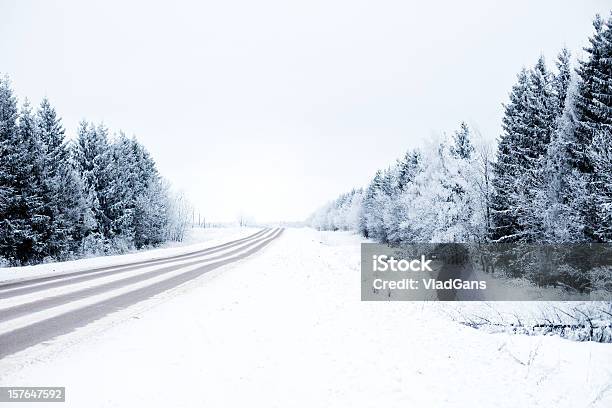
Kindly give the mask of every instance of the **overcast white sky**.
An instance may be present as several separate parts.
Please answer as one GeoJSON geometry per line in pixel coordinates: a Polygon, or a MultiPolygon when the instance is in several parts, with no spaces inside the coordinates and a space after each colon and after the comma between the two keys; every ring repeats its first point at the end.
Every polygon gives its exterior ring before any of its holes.
{"type": "Polygon", "coordinates": [[[433,134],[453,131],[462,119],[479,128],[484,135],[493,138],[499,133],[502,106],[521,66],[533,64],[542,52],[551,63],[563,44],[576,53],[586,44],[594,14],[611,12],[609,1],[413,1],[359,0],[158,2],[114,1],[0,1],[0,71],[8,74],[20,99],[27,97],[36,104],[46,94],[63,118],[68,134],[73,138],[80,119],[104,123],[113,131],[121,130],[134,135],[151,151],[163,175],[186,194],[208,220],[233,220],[240,211],[261,220],[301,220],[322,203],[355,186],[363,186],[378,167],[384,167],[433,134]]]}

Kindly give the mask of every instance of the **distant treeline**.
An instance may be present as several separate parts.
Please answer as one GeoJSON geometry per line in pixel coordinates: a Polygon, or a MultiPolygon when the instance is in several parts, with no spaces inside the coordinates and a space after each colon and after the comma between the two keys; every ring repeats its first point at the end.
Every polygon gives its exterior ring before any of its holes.
{"type": "Polygon", "coordinates": [[[27,99],[19,108],[8,78],[0,78],[0,263],[11,265],[33,264],[45,261],[71,259],[82,255],[117,253],[182,238],[190,212],[183,197],[171,195],[168,187],[159,174],[154,161],[148,152],[136,139],[127,137],[122,133],[111,139],[104,125],[95,125],[82,121],[75,140],[67,140],[61,120],[47,98],[34,111],[27,99]]]}

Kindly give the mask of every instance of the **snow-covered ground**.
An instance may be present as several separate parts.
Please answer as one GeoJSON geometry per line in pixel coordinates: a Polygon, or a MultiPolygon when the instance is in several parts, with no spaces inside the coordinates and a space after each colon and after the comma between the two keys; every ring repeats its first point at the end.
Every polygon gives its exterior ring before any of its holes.
{"type": "Polygon", "coordinates": [[[239,227],[229,227],[225,228],[191,228],[182,242],[170,242],[159,248],[139,251],[121,255],[96,257],[64,262],[60,262],[21,267],[0,268],[0,283],[7,283],[37,277],[54,276],[88,269],[118,265],[129,263],[163,258],[204,249],[231,240],[238,239],[254,233],[261,228],[239,227]]]}
{"type": "Polygon", "coordinates": [[[360,302],[359,237],[346,233],[319,232],[309,229],[287,229],[281,237],[255,256],[207,274],[173,291],[111,315],[85,328],[0,360],[0,386],[66,386],[66,407],[191,407],[195,406],[336,407],[429,407],[450,406],[473,407],[612,407],[612,345],[570,341],[554,337],[489,334],[457,324],[444,315],[440,303],[360,302]]]}

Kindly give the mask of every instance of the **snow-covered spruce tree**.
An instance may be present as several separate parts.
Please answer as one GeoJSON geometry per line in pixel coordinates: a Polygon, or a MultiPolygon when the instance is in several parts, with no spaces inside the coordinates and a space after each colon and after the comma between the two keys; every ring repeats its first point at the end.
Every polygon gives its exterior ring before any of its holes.
{"type": "Polygon", "coordinates": [[[133,247],[139,248],[163,242],[167,238],[168,210],[168,192],[161,180],[154,162],[145,148],[134,139],[127,138],[122,132],[113,142],[108,140],[108,131],[101,125],[95,127],[83,122],[80,127],[78,145],[76,156],[84,184],[89,209],[86,223],[84,243],[88,246],[90,252],[103,241],[104,252],[120,252],[133,247]]]}
{"type": "Polygon", "coordinates": [[[186,228],[184,212],[186,201],[176,202],[170,195],[168,186],[161,180],[154,161],[144,147],[134,139],[129,139],[122,134],[113,141],[109,141],[107,129],[102,125],[94,126],[84,122],[80,123],[77,142],[66,142],[61,120],[47,99],[43,100],[35,115],[26,100],[20,113],[8,79],[0,78],[0,264],[25,264],[70,258],[74,256],[114,252],[158,244],[168,239],[182,238],[186,228]]]}
{"type": "Polygon", "coordinates": [[[99,170],[95,163],[95,159],[98,155],[103,153],[102,149],[107,147],[102,145],[102,141],[98,140],[94,126],[89,124],[85,121],[81,121],[79,125],[76,143],[72,147],[72,155],[75,167],[80,177],[83,194],[83,212],[81,216],[80,229],[80,253],[87,255],[92,255],[103,251],[104,241],[104,235],[99,220],[101,217],[101,211],[98,191],[97,186],[97,178],[96,174],[99,170]]]}
{"type": "Polygon", "coordinates": [[[18,221],[13,219],[12,201],[16,192],[15,190],[13,170],[11,167],[11,158],[15,155],[14,148],[14,143],[16,140],[18,112],[16,99],[12,91],[7,77],[0,77],[0,256],[7,258],[10,263],[16,261],[17,244],[16,235],[18,226],[16,225],[18,221]]]}
{"type": "Polygon", "coordinates": [[[538,190],[540,186],[540,169],[557,122],[557,116],[559,103],[553,85],[553,77],[546,67],[544,58],[540,57],[536,65],[531,71],[529,79],[530,86],[528,94],[527,127],[527,132],[521,140],[525,143],[520,148],[518,152],[524,160],[524,166],[516,181],[518,189],[517,199],[519,216],[518,221],[522,235],[519,240],[527,242],[536,242],[540,241],[545,229],[541,223],[540,211],[532,204],[537,198],[538,190]]]}
{"type": "Polygon", "coordinates": [[[460,155],[472,149],[465,150],[460,154],[461,148],[469,145],[469,131],[462,143],[456,145],[454,140],[445,139],[425,150],[423,170],[417,175],[414,181],[404,193],[400,201],[408,204],[406,211],[407,219],[403,224],[411,229],[406,231],[412,236],[404,236],[401,242],[467,242],[473,239],[472,229],[470,225],[473,216],[472,193],[473,189],[470,185],[471,171],[471,157],[464,157],[460,155]]]}
{"type": "MultiPolygon", "coordinates": [[[[109,189],[114,193],[107,200],[109,215],[111,222],[109,239],[121,250],[125,247],[137,246],[137,248],[161,242],[156,236],[156,232],[150,229],[154,226],[151,214],[146,206],[146,200],[150,199],[151,208],[158,206],[158,193],[163,194],[162,190],[156,191],[153,185],[159,177],[154,163],[144,148],[134,139],[128,138],[121,132],[110,145],[111,160],[108,167],[109,183],[109,189]]],[[[159,220],[165,220],[165,211],[159,211],[158,216],[159,220]]]]}
{"type": "Polygon", "coordinates": [[[169,221],[168,202],[169,193],[167,187],[162,183],[154,161],[144,147],[133,138],[127,144],[130,148],[131,163],[128,163],[131,178],[128,183],[132,187],[129,205],[132,210],[132,228],[134,245],[138,248],[162,243],[166,238],[167,226],[169,221]]]}
{"type": "Polygon", "coordinates": [[[362,211],[359,223],[359,231],[364,237],[369,238],[371,234],[369,228],[371,213],[375,207],[374,198],[376,194],[379,189],[380,179],[381,178],[380,171],[377,171],[375,176],[367,187],[364,192],[363,203],[363,211],[362,211]]]}
{"type": "Polygon", "coordinates": [[[109,249],[109,241],[112,237],[112,216],[110,208],[113,193],[111,183],[111,154],[108,139],[108,131],[103,125],[95,126],[84,121],[79,126],[77,145],[75,149],[75,159],[79,173],[83,183],[86,206],[82,228],[83,239],[81,244],[83,252],[93,254],[104,251],[109,249]]]}
{"type": "Polygon", "coordinates": [[[575,111],[576,77],[572,76],[567,90],[562,114],[557,119],[551,142],[548,146],[546,154],[542,159],[538,172],[538,181],[537,192],[532,204],[534,213],[539,216],[539,223],[542,227],[542,235],[538,240],[546,243],[579,242],[584,240],[582,223],[580,214],[571,207],[581,196],[586,188],[580,175],[572,164],[571,155],[571,149],[575,144],[575,134],[576,120],[575,111]]]}
{"type": "Polygon", "coordinates": [[[390,198],[380,203],[384,206],[382,209],[384,227],[388,242],[393,245],[399,245],[403,243],[414,241],[414,234],[413,225],[408,221],[411,208],[411,198],[408,192],[415,181],[416,178],[423,169],[422,154],[420,150],[410,150],[405,153],[404,157],[396,162],[395,166],[390,169],[393,181],[390,198]]]}
{"type": "Polygon", "coordinates": [[[612,242],[612,132],[605,128],[598,131],[594,137],[589,152],[589,159],[593,165],[594,175],[590,190],[593,191],[592,196],[597,213],[597,224],[593,227],[593,232],[597,239],[602,242],[612,242]]]}
{"type": "Polygon", "coordinates": [[[588,57],[579,63],[578,74],[580,78],[576,98],[576,117],[575,136],[569,150],[572,166],[576,168],[580,175],[580,183],[586,187],[581,196],[576,196],[572,203],[572,208],[581,215],[584,236],[588,241],[610,242],[612,238],[610,233],[609,212],[605,197],[610,194],[610,186],[607,182],[607,175],[600,171],[606,167],[601,161],[612,133],[612,16],[605,21],[598,15],[594,21],[595,34],[589,39],[591,45],[585,49],[588,57]]]}
{"type": "Polygon", "coordinates": [[[149,183],[148,187],[140,194],[135,197],[134,208],[134,245],[139,248],[156,245],[164,242],[167,238],[169,222],[169,211],[168,192],[160,180],[157,179],[149,183]]]}
{"type": "Polygon", "coordinates": [[[129,139],[124,134],[120,133],[119,137],[110,144],[109,149],[110,160],[107,168],[108,184],[107,189],[104,193],[106,198],[106,211],[110,220],[107,238],[117,252],[121,252],[131,247],[134,241],[134,217],[135,197],[142,193],[142,184],[138,179],[138,165],[136,156],[129,139]]]}
{"type": "Polygon", "coordinates": [[[460,123],[460,129],[454,133],[453,138],[453,144],[451,147],[451,151],[456,157],[464,159],[470,159],[474,151],[474,147],[471,142],[470,137],[470,132],[469,128],[465,122],[460,123]]]}
{"type": "Polygon", "coordinates": [[[528,76],[527,70],[523,69],[519,74],[510,94],[510,102],[505,105],[505,112],[502,121],[503,132],[498,142],[497,156],[493,166],[493,177],[492,182],[493,192],[491,202],[491,223],[490,240],[495,241],[514,241],[520,234],[517,211],[517,204],[515,199],[516,183],[521,167],[520,158],[517,153],[519,147],[521,135],[526,131],[527,125],[524,119],[527,110],[528,76]]]}
{"type": "Polygon", "coordinates": [[[558,55],[556,64],[557,71],[553,78],[553,89],[557,99],[556,105],[557,109],[556,116],[559,117],[563,114],[568,91],[572,79],[571,64],[571,53],[567,48],[563,48],[558,55]]]}
{"type": "Polygon", "coordinates": [[[81,215],[83,211],[82,187],[77,174],[71,162],[69,147],[65,141],[65,133],[60,119],[46,97],[40,105],[36,117],[36,129],[39,136],[42,154],[41,159],[41,170],[44,189],[43,196],[43,215],[48,218],[44,238],[44,256],[55,259],[63,259],[79,249],[81,215]]]}
{"type": "Polygon", "coordinates": [[[42,190],[40,180],[40,146],[35,129],[34,119],[28,102],[24,103],[19,120],[15,98],[12,93],[8,79],[0,79],[0,257],[6,258],[10,264],[25,264],[43,258],[41,244],[43,237],[42,232],[47,220],[41,213],[42,201],[41,196],[42,190]]]}
{"type": "Polygon", "coordinates": [[[420,170],[421,162],[421,152],[418,150],[409,150],[397,164],[397,188],[399,192],[404,191],[407,186],[412,182],[420,170]]]}
{"type": "Polygon", "coordinates": [[[387,242],[387,237],[384,220],[384,212],[391,198],[390,194],[392,190],[391,182],[392,178],[388,173],[390,170],[383,171],[378,170],[365,192],[363,204],[363,210],[360,222],[360,230],[365,237],[371,238],[381,242],[387,242]]]}
{"type": "Polygon", "coordinates": [[[20,201],[23,213],[22,226],[23,230],[29,230],[32,244],[32,251],[28,256],[29,260],[22,259],[21,263],[41,261],[46,255],[46,244],[44,240],[47,232],[50,219],[45,213],[46,187],[44,181],[43,162],[44,156],[39,135],[36,126],[36,120],[29,103],[26,99],[21,110],[19,118],[18,134],[21,153],[14,158],[15,180],[19,185],[16,190],[20,192],[14,198],[20,201]]]}
{"type": "Polygon", "coordinates": [[[492,240],[498,242],[537,241],[542,235],[542,226],[538,215],[534,210],[532,204],[538,192],[538,171],[555,127],[558,104],[553,88],[552,78],[546,67],[543,57],[540,58],[534,68],[528,72],[524,70],[519,74],[517,83],[512,90],[509,104],[505,106],[505,114],[503,120],[503,133],[499,141],[497,159],[494,166],[493,193],[491,217],[492,224],[490,236],[492,240]]]}

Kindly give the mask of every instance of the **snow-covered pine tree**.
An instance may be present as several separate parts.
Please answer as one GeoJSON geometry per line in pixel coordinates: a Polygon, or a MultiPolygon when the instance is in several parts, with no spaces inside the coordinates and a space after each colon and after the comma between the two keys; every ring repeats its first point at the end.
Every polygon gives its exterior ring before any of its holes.
{"type": "Polygon", "coordinates": [[[571,53],[567,48],[563,48],[558,55],[556,65],[557,71],[553,78],[553,84],[554,92],[557,98],[557,107],[556,116],[560,117],[563,113],[564,108],[570,82],[572,77],[571,68],[571,53]]]}
{"type": "Polygon", "coordinates": [[[84,246],[83,250],[95,253],[107,249],[112,233],[109,205],[113,193],[110,186],[110,168],[111,160],[107,129],[102,125],[95,126],[84,121],[79,126],[75,157],[77,167],[83,183],[87,211],[84,216],[86,221],[83,225],[84,246]]]}
{"type": "Polygon", "coordinates": [[[34,120],[29,103],[25,102],[20,115],[18,114],[17,103],[7,78],[0,78],[0,257],[7,259],[11,264],[25,264],[42,258],[40,245],[44,237],[41,231],[47,220],[41,214],[41,189],[39,164],[40,160],[40,145],[35,131],[34,120]]]}
{"type": "MultiPolygon", "coordinates": [[[[470,189],[468,175],[470,159],[458,156],[454,139],[446,138],[436,146],[432,146],[428,154],[424,169],[417,177],[412,190],[408,190],[411,202],[408,214],[411,227],[416,231],[413,240],[419,242],[466,242],[471,240],[472,236],[470,224],[474,209],[471,203],[471,197],[468,193],[470,189]]],[[[469,131],[464,142],[469,143],[469,131]]]]}
{"type": "Polygon", "coordinates": [[[421,153],[417,150],[408,150],[403,159],[398,162],[397,179],[397,186],[400,192],[405,190],[409,183],[413,181],[415,176],[417,175],[420,170],[421,160],[421,153]]]}
{"type": "Polygon", "coordinates": [[[136,196],[142,193],[144,182],[138,179],[139,174],[136,170],[138,166],[137,159],[131,141],[120,131],[119,137],[110,144],[110,160],[108,168],[108,186],[107,191],[103,191],[106,197],[106,205],[107,215],[110,220],[110,229],[108,238],[112,240],[113,244],[124,249],[132,246],[134,239],[134,209],[136,196]]]}
{"type": "Polygon", "coordinates": [[[533,205],[538,193],[542,163],[556,125],[558,108],[558,100],[553,87],[553,76],[547,69],[544,58],[540,57],[534,68],[530,72],[529,83],[527,119],[527,131],[521,139],[523,143],[518,152],[523,160],[523,166],[517,180],[518,221],[522,234],[520,240],[528,242],[538,242],[544,234],[539,211],[533,205]]]}
{"type": "Polygon", "coordinates": [[[612,17],[605,22],[598,14],[594,21],[595,34],[589,40],[591,45],[583,50],[587,53],[586,60],[580,61],[577,71],[581,80],[578,85],[578,91],[576,97],[576,114],[577,118],[576,135],[576,143],[573,153],[577,168],[584,173],[592,173],[593,169],[587,154],[587,150],[593,138],[600,130],[612,128],[612,101],[610,97],[610,85],[612,81],[611,60],[612,34],[610,26],[612,25],[612,17]]]}
{"type": "MultiPolygon", "coordinates": [[[[537,173],[538,177],[537,193],[532,204],[534,213],[540,217],[539,223],[543,229],[540,241],[549,243],[570,242],[578,242],[583,241],[582,226],[579,213],[572,209],[571,204],[582,200],[584,188],[570,158],[570,151],[575,142],[576,117],[575,112],[575,100],[577,81],[576,76],[571,76],[566,92],[562,113],[557,119],[552,137],[537,173]]],[[[559,67],[558,77],[566,68],[559,67]]]]}
{"type": "Polygon", "coordinates": [[[595,34],[589,39],[591,45],[585,49],[587,56],[585,60],[580,61],[578,71],[580,80],[576,97],[576,125],[574,142],[569,150],[571,162],[580,174],[581,182],[586,188],[582,193],[587,199],[573,201],[572,208],[582,216],[583,232],[587,240],[611,242],[608,208],[604,197],[608,196],[611,187],[606,181],[607,175],[600,173],[606,167],[602,160],[606,155],[599,152],[606,152],[608,141],[612,134],[612,16],[605,21],[598,15],[594,21],[595,34]]]}
{"type": "Polygon", "coordinates": [[[164,242],[169,224],[169,214],[168,191],[160,180],[156,179],[149,183],[148,187],[140,194],[136,196],[134,206],[134,223],[133,227],[134,235],[134,244],[138,249],[144,246],[155,245],[164,242]]]}
{"type": "Polygon", "coordinates": [[[133,138],[129,142],[133,158],[130,171],[134,175],[133,186],[133,214],[132,218],[134,237],[134,245],[138,248],[147,245],[153,245],[163,242],[165,238],[165,233],[169,221],[168,210],[169,194],[167,188],[162,183],[155,163],[145,148],[133,138]]]}
{"type": "Polygon", "coordinates": [[[468,126],[465,122],[461,122],[459,130],[454,133],[453,138],[453,145],[451,148],[451,152],[458,157],[464,159],[469,159],[474,152],[474,148],[470,140],[470,131],[468,126]]]}
{"type": "Polygon", "coordinates": [[[557,98],[554,92],[552,77],[548,71],[543,57],[540,57],[534,68],[527,73],[524,69],[519,76],[519,82],[513,87],[510,104],[506,106],[503,122],[504,133],[499,141],[497,162],[494,167],[495,177],[493,181],[494,193],[492,203],[492,240],[501,242],[536,241],[543,235],[539,217],[532,204],[538,192],[540,166],[555,127],[558,108],[557,98]]]}
{"type": "Polygon", "coordinates": [[[14,193],[14,180],[10,163],[10,157],[13,153],[13,144],[17,130],[17,120],[18,114],[16,98],[14,96],[8,78],[4,77],[0,77],[0,257],[6,258],[7,262],[15,262],[15,249],[14,231],[15,227],[11,221],[11,205],[10,201],[14,193]]]}
{"type": "Polygon", "coordinates": [[[43,155],[40,139],[36,127],[36,120],[29,103],[26,99],[20,112],[18,128],[18,144],[20,152],[13,159],[16,187],[14,199],[18,201],[22,207],[23,228],[29,231],[32,247],[31,253],[27,256],[28,260],[22,259],[22,263],[42,260],[45,255],[46,244],[44,240],[50,219],[45,214],[45,185],[42,167],[43,155]]]}
{"type": "Polygon", "coordinates": [[[529,91],[529,80],[528,71],[523,68],[517,77],[517,83],[513,86],[510,96],[510,102],[504,106],[505,110],[502,122],[503,132],[498,141],[497,156],[493,168],[491,207],[491,223],[490,240],[498,242],[508,242],[516,241],[521,234],[517,211],[516,192],[516,181],[523,167],[518,152],[520,148],[522,135],[526,132],[528,124],[524,121],[528,108],[527,95],[529,91]]]}
{"type": "Polygon", "coordinates": [[[369,237],[384,242],[386,238],[384,229],[382,209],[382,202],[385,196],[384,189],[386,175],[383,171],[378,170],[365,192],[362,216],[360,222],[360,230],[365,237],[369,237]]]}
{"type": "Polygon", "coordinates": [[[49,220],[44,238],[45,247],[44,252],[45,256],[60,259],[67,257],[78,250],[80,242],[80,223],[83,211],[82,186],[71,162],[70,150],[65,141],[65,132],[60,119],[48,100],[44,98],[39,107],[36,118],[36,127],[41,146],[41,170],[44,189],[43,196],[43,213],[49,220]]]}
{"type": "Polygon", "coordinates": [[[591,196],[593,200],[596,210],[596,218],[597,222],[594,226],[593,233],[597,240],[603,242],[612,242],[612,134],[609,129],[603,128],[595,136],[589,150],[589,158],[593,165],[594,175],[590,189],[592,192],[591,196]]]}

